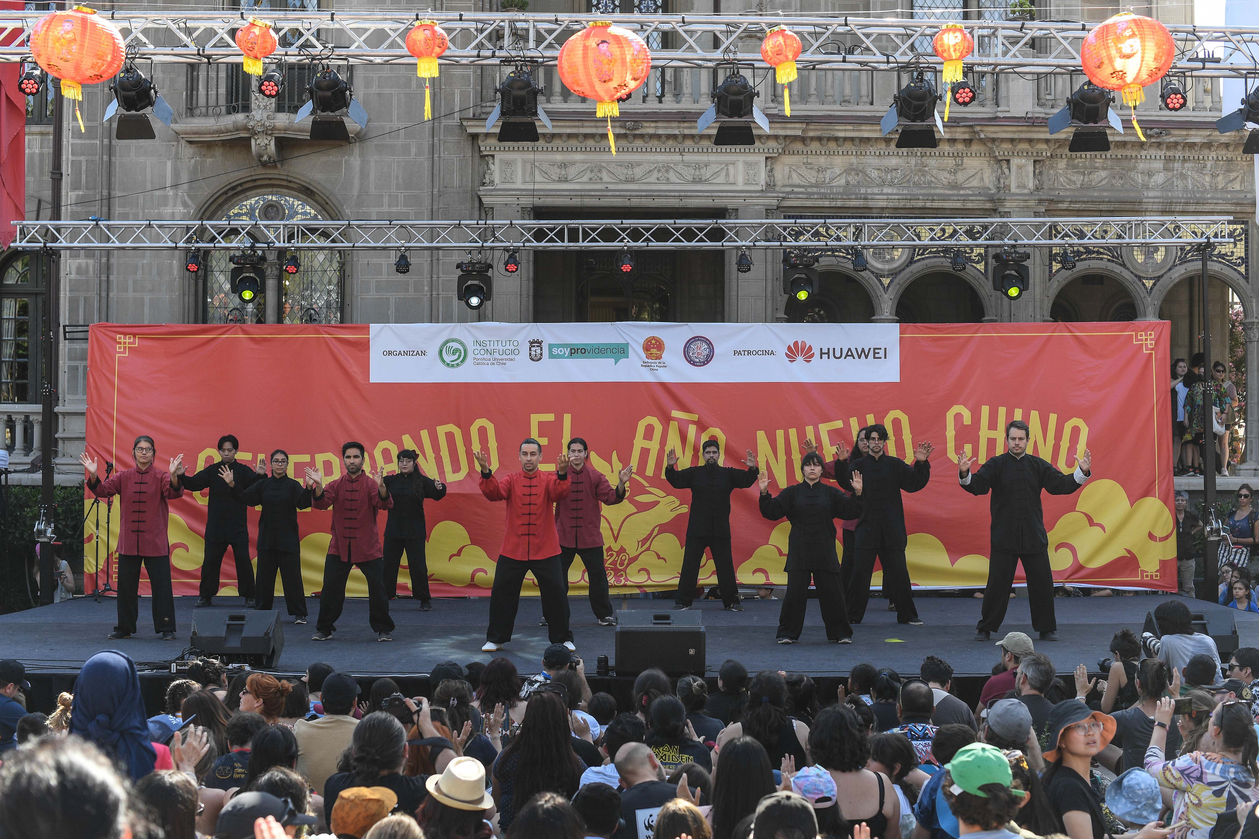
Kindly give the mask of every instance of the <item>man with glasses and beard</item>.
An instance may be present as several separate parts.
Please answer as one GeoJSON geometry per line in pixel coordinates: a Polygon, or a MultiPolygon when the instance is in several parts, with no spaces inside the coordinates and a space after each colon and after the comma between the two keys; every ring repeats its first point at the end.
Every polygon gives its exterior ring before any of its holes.
{"type": "Polygon", "coordinates": [[[1056,495],[1068,495],[1077,491],[1091,475],[1091,452],[1086,448],[1072,475],[1064,475],[1043,459],[1027,453],[1029,426],[1020,419],[1008,423],[1006,431],[1007,451],[990,459],[976,472],[970,472],[975,459],[962,452],[958,457],[960,484],[965,491],[978,496],[991,492],[991,543],[989,571],[975,641],[988,641],[1003,622],[1018,562],[1022,560],[1025,573],[1033,627],[1044,641],[1057,641],[1056,620],[1053,599],[1053,581],[1041,500],[1041,491],[1056,495]]]}
{"type": "Polygon", "coordinates": [[[917,613],[906,563],[907,530],[905,525],[902,492],[917,492],[926,486],[930,477],[929,455],[935,450],[930,442],[921,442],[916,446],[912,465],[885,452],[889,432],[881,423],[868,427],[867,442],[869,454],[853,461],[848,461],[846,448],[842,443],[837,447],[834,468],[837,480],[844,489],[852,490],[851,474],[859,472],[863,478],[863,514],[856,528],[852,578],[848,592],[848,611],[852,624],[862,623],[868,603],[875,559],[881,560],[883,571],[883,591],[896,608],[898,623],[919,626],[923,624],[917,613]]]}

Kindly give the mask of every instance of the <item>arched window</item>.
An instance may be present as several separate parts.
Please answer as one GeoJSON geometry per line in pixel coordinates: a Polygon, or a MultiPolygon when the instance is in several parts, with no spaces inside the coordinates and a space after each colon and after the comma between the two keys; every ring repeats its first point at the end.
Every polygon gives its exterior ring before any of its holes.
{"type": "MultiPolygon", "coordinates": [[[[232,289],[230,252],[210,251],[204,261],[204,322],[211,323],[341,323],[344,274],[344,254],[338,250],[296,250],[300,265],[298,273],[290,275],[280,270],[284,258],[272,258],[265,266],[266,283],[252,303],[244,304],[232,289]],[[273,307],[268,306],[269,290],[278,290],[278,303],[273,307]]],[[[249,198],[228,210],[221,218],[242,223],[286,221],[323,220],[323,213],[306,200],[281,193],[266,193],[249,198]]],[[[317,234],[299,230],[300,242],[318,241],[317,234]]]]}

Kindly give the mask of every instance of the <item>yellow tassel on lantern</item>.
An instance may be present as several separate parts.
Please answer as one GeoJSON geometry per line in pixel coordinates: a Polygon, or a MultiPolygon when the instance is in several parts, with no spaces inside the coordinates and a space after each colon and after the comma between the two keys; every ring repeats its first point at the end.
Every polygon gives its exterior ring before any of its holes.
{"type": "Polygon", "coordinates": [[[1125,86],[1122,90],[1122,102],[1130,107],[1130,112],[1133,125],[1138,137],[1142,142],[1147,141],[1145,137],[1135,115],[1135,106],[1144,101],[1144,92],[1141,86],[1133,84],[1125,86]]]}
{"type": "Polygon", "coordinates": [[[798,78],[798,74],[796,62],[792,61],[788,61],[776,66],[776,81],[783,85],[784,99],[784,113],[786,117],[791,117],[791,111],[790,98],[788,84],[798,78]]]}
{"type": "Polygon", "coordinates": [[[619,116],[619,103],[615,100],[609,101],[598,101],[596,105],[596,117],[606,117],[619,116]]]}
{"type": "Polygon", "coordinates": [[[614,157],[616,154],[616,146],[609,115],[607,122],[607,131],[611,152],[614,157]]]}
{"type": "Polygon", "coordinates": [[[428,122],[432,117],[430,86],[428,82],[425,83],[425,95],[424,118],[428,122]]]}
{"type": "Polygon", "coordinates": [[[417,75],[421,78],[436,78],[439,74],[439,64],[437,59],[433,57],[423,57],[418,59],[417,64],[417,75]]]}
{"type": "Polygon", "coordinates": [[[67,80],[60,80],[60,86],[61,92],[64,97],[75,101],[75,114],[82,133],[85,133],[85,128],[80,111],[79,104],[82,100],[82,87],[80,83],[67,80]]]}
{"type": "Polygon", "coordinates": [[[250,75],[259,76],[263,74],[263,63],[261,59],[253,58],[247,56],[243,58],[243,68],[244,72],[250,75]]]}

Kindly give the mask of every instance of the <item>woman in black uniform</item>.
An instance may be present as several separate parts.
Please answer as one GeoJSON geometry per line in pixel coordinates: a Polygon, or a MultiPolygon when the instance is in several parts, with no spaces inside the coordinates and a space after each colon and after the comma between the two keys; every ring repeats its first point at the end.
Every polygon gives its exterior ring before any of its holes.
{"type": "Polygon", "coordinates": [[[389,511],[383,540],[384,586],[390,600],[397,597],[397,582],[402,554],[406,552],[411,578],[412,597],[419,600],[422,612],[432,609],[425,552],[426,534],[424,499],[440,500],[445,497],[447,491],[444,484],[422,474],[417,465],[417,452],[404,448],[397,455],[398,473],[384,477],[384,483],[394,501],[393,507],[389,511]]]}

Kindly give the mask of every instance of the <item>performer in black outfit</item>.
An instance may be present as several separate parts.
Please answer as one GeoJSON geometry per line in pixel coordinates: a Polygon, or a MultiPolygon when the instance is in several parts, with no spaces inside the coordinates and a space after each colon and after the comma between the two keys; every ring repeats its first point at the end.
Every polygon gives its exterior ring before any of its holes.
{"type": "Polygon", "coordinates": [[[816,589],[828,640],[839,643],[851,643],[852,631],[848,618],[836,547],[836,519],[855,519],[861,516],[862,475],[855,471],[850,478],[854,496],[849,497],[837,488],[821,483],[825,463],[817,452],[808,452],[800,460],[805,482],[785,488],[776,498],[768,493],[769,473],[761,473],[759,505],[762,516],[770,521],[786,517],[791,524],[785,568],[789,579],[780,612],[778,644],[791,644],[798,640],[803,627],[811,578],[816,589]]]}
{"type": "Polygon", "coordinates": [[[426,561],[426,525],[424,511],[424,499],[440,500],[445,497],[447,490],[445,484],[422,474],[417,465],[418,456],[416,450],[404,449],[397,454],[398,473],[383,477],[383,481],[395,504],[389,511],[383,540],[384,588],[390,600],[397,597],[397,582],[402,554],[406,552],[411,578],[412,598],[420,600],[420,610],[425,611],[432,609],[426,561]]]}
{"type": "Polygon", "coordinates": [[[957,455],[961,488],[974,495],[982,495],[991,491],[991,546],[989,572],[975,640],[987,641],[1003,623],[1018,561],[1022,560],[1027,583],[1032,623],[1041,640],[1057,641],[1053,596],[1053,582],[1041,501],[1041,490],[1054,495],[1069,495],[1078,490],[1091,474],[1091,452],[1086,448],[1072,475],[1064,475],[1043,459],[1026,453],[1029,431],[1027,423],[1017,419],[1006,426],[1007,452],[990,458],[975,474],[970,471],[975,459],[962,454],[957,455]]]}
{"type": "Polygon", "coordinates": [[[185,476],[182,483],[186,490],[195,491],[210,488],[204,544],[204,555],[200,575],[198,608],[210,606],[219,589],[221,563],[227,548],[231,547],[234,556],[239,592],[245,599],[247,607],[254,607],[255,590],[253,569],[250,561],[249,540],[245,505],[233,497],[231,490],[220,475],[223,466],[228,466],[234,475],[236,486],[243,491],[265,474],[265,467],[259,462],[257,471],[235,461],[239,445],[236,437],[229,434],[220,438],[217,447],[221,459],[192,475],[185,476]]]}
{"type": "Polygon", "coordinates": [[[864,511],[855,531],[854,563],[847,601],[850,620],[856,625],[862,622],[868,604],[873,567],[877,556],[883,567],[883,590],[896,607],[898,624],[923,625],[917,614],[906,564],[907,535],[901,492],[918,492],[925,487],[930,477],[929,457],[933,450],[931,442],[918,443],[912,467],[901,459],[884,454],[888,433],[881,423],[869,427],[867,437],[868,455],[851,462],[846,459],[847,449],[840,443],[834,467],[837,480],[845,489],[853,490],[850,478],[852,473],[861,472],[864,481],[863,502],[864,511]]]}
{"type": "Polygon", "coordinates": [[[243,490],[235,484],[235,473],[225,465],[220,469],[220,476],[230,489],[235,500],[247,506],[261,506],[257,543],[258,560],[256,609],[269,610],[273,607],[275,578],[278,569],[281,578],[288,614],[295,618],[294,624],[305,625],[308,617],[300,559],[300,538],[296,510],[311,508],[311,490],[287,475],[289,459],[286,451],[276,450],[270,454],[271,475],[262,477],[243,490]]]}
{"type": "Polygon", "coordinates": [[[714,439],[708,439],[702,445],[704,464],[680,470],[676,469],[677,457],[673,448],[667,452],[666,480],[676,489],[691,488],[692,496],[683,561],[676,598],[677,609],[688,609],[692,604],[705,548],[710,549],[717,574],[719,587],[725,608],[734,611],[741,611],[732,557],[729,521],[731,492],[736,488],[748,488],[755,483],[759,472],[753,452],[747,449],[746,470],[718,466],[721,445],[714,439]]]}

